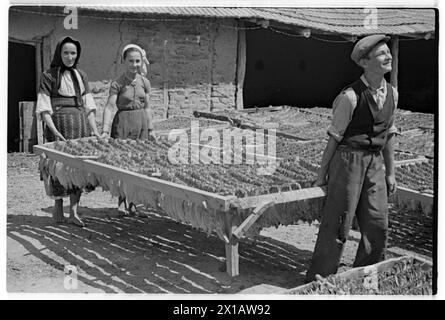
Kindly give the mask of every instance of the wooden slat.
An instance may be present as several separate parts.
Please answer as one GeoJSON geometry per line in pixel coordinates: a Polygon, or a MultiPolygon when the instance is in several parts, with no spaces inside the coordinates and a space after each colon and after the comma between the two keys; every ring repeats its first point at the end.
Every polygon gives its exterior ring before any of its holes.
{"type": "Polygon", "coordinates": [[[231,120],[227,115],[221,114],[217,114],[210,112],[199,111],[195,111],[194,110],[193,115],[198,118],[201,117],[211,119],[213,119],[226,122],[231,122],[231,120]]]}
{"type": "Polygon", "coordinates": [[[419,203],[421,205],[423,212],[427,213],[427,214],[431,213],[433,208],[434,196],[429,194],[425,194],[414,190],[409,189],[404,187],[398,186],[396,191],[395,198],[397,203],[402,203],[406,205],[412,209],[416,209],[419,203]]]}
{"type": "Polygon", "coordinates": [[[254,108],[250,108],[241,110],[237,110],[240,112],[245,113],[251,114],[249,113],[264,112],[271,112],[276,111],[283,110],[283,106],[277,106],[275,107],[270,107],[254,108]]]}
{"type": "Polygon", "coordinates": [[[313,187],[304,189],[289,191],[278,193],[268,194],[250,197],[240,198],[235,199],[231,200],[231,206],[236,207],[240,209],[246,209],[259,207],[258,206],[263,203],[273,202],[276,204],[298,201],[309,199],[324,198],[327,194],[327,187],[313,187]]]}
{"type": "Polygon", "coordinates": [[[69,166],[75,167],[83,170],[125,181],[132,184],[155,191],[159,191],[165,194],[184,200],[200,204],[205,203],[207,207],[216,210],[225,211],[229,210],[229,203],[234,197],[226,197],[194,188],[178,184],[163,180],[148,177],[143,175],[90,160],[81,160],[73,156],[41,146],[34,146],[34,152],[38,154],[45,153],[49,158],[63,163],[69,166]]]}
{"type": "MultiPolygon", "coordinates": [[[[276,130],[276,136],[278,137],[282,137],[298,141],[310,141],[310,139],[299,137],[282,131],[276,130]]],[[[245,124],[242,123],[239,127],[242,129],[248,129],[253,130],[262,129],[267,130],[267,129],[256,126],[245,124]]]]}
{"type": "Polygon", "coordinates": [[[271,207],[276,203],[273,202],[268,202],[270,203],[265,203],[260,205],[256,208],[254,209],[252,214],[247,217],[241,224],[241,225],[236,228],[233,232],[233,236],[239,239],[241,239],[249,229],[261,216],[264,213],[271,207]]]}
{"type": "Polygon", "coordinates": [[[429,162],[427,161],[431,160],[425,157],[420,157],[418,158],[395,161],[394,164],[397,167],[409,164],[414,164],[418,163],[429,162]]]}
{"type": "Polygon", "coordinates": [[[413,190],[403,187],[399,186],[397,188],[397,193],[399,193],[401,195],[405,195],[410,197],[411,199],[420,201],[424,202],[428,202],[432,204],[434,197],[433,195],[423,193],[413,190]]]}

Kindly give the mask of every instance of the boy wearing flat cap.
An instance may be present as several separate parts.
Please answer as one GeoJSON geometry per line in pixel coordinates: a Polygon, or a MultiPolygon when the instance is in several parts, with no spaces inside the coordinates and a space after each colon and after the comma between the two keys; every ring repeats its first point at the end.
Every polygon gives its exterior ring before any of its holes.
{"type": "Polygon", "coordinates": [[[394,165],[393,135],[397,130],[394,125],[394,115],[398,98],[397,90],[385,81],[384,75],[392,70],[392,57],[387,44],[390,38],[384,35],[370,35],[357,42],[350,57],[365,71],[358,80],[347,87],[338,95],[333,104],[333,116],[332,123],[328,130],[329,138],[322,160],[315,186],[327,185],[328,189],[326,202],[311,265],[306,275],[306,282],[314,280],[316,274],[326,276],[337,272],[344,246],[348,236],[354,215],[356,216],[361,234],[361,238],[354,262],[354,267],[369,265],[384,260],[387,242],[388,220],[388,196],[394,193],[396,188],[394,165]]]}

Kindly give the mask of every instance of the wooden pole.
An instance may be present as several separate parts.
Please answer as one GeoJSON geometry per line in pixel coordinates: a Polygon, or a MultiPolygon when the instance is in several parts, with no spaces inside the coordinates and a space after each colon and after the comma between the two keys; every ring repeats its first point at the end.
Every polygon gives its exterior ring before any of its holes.
{"type": "Polygon", "coordinates": [[[163,101],[164,113],[163,118],[165,119],[169,117],[168,110],[169,106],[168,97],[168,85],[167,58],[168,54],[167,47],[168,41],[164,39],[163,50],[163,97],[163,101]]]}
{"type": "Polygon", "coordinates": [[[243,89],[246,67],[246,33],[244,29],[244,22],[239,22],[238,26],[239,26],[238,34],[237,53],[237,68],[236,81],[237,85],[236,90],[236,110],[240,110],[244,108],[243,97],[243,89]]]}
{"type": "Polygon", "coordinates": [[[393,87],[397,88],[398,86],[398,64],[399,56],[398,58],[399,52],[399,37],[395,35],[392,39],[391,44],[391,53],[393,58],[392,63],[392,70],[390,76],[390,82],[393,87]]]}
{"type": "Polygon", "coordinates": [[[213,25],[209,23],[207,26],[208,28],[208,36],[210,40],[209,51],[209,82],[207,88],[207,107],[206,111],[211,111],[212,107],[212,90],[214,74],[214,70],[215,66],[214,61],[215,47],[214,42],[215,44],[215,38],[220,30],[215,26],[214,28],[213,25]]]}
{"type": "Polygon", "coordinates": [[[237,212],[232,209],[225,212],[225,232],[229,240],[229,243],[225,243],[226,263],[226,272],[230,275],[228,276],[234,277],[239,275],[239,261],[238,244],[239,242],[237,238],[232,235],[236,228],[233,224],[233,215],[237,212]]]}
{"type": "Polygon", "coordinates": [[[42,38],[42,63],[42,70],[48,70],[50,67],[50,63],[52,58],[51,53],[51,48],[50,37],[48,36],[46,36],[42,38]]]}
{"type": "MultiPolygon", "coordinates": [[[[42,62],[42,42],[37,42],[36,45],[36,96],[38,93],[43,69],[42,62]]],[[[36,117],[37,137],[37,142],[39,145],[43,144],[43,127],[41,118],[40,117],[36,117]]]]}

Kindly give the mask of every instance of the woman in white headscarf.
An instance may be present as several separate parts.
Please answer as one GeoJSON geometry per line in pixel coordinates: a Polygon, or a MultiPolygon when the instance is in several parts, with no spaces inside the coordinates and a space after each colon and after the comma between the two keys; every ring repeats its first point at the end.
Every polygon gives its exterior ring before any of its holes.
{"type": "MultiPolygon", "coordinates": [[[[143,75],[146,75],[148,62],[145,52],[142,48],[134,44],[129,44],[123,49],[121,58],[126,67],[125,72],[119,77],[111,83],[108,100],[104,110],[103,119],[103,130],[102,137],[105,138],[109,137],[123,139],[149,139],[156,140],[153,129],[152,113],[149,104],[150,81],[143,75]],[[112,119],[113,111],[117,106],[117,112],[112,119]]],[[[119,210],[127,213],[127,211],[136,212],[135,206],[131,203],[128,207],[124,197],[119,197],[119,210]]]]}

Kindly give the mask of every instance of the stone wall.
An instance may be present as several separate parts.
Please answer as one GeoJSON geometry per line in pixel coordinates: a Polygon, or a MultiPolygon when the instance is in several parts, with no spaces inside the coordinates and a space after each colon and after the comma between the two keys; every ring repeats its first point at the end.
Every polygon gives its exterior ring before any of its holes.
{"type": "MultiPolygon", "coordinates": [[[[214,19],[182,18],[166,20],[148,18],[143,20],[120,20],[83,18],[79,15],[78,30],[65,30],[63,26],[63,16],[57,16],[11,11],[9,36],[11,41],[33,41],[41,36],[50,43],[51,55],[59,38],[66,35],[74,36],[82,42],[82,55],[79,66],[87,72],[92,92],[98,107],[97,117],[98,121],[102,120],[103,109],[106,103],[110,82],[124,71],[120,57],[122,48],[129,43],[135,43],[145,48],[150,64],[147,77],[151,84],[150,104],[154,109],[156,119],[183,114],[190,114],[195,110],[217,110],[225,108],[235,108],[235,103],[237,40],[236,22],[232,19],[214,19]]],[[[47,54],[43,57],[48,63],[51,57],[47,54]]]]}

